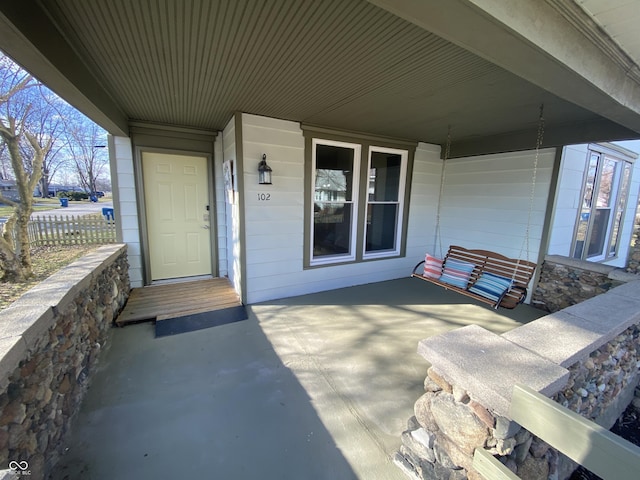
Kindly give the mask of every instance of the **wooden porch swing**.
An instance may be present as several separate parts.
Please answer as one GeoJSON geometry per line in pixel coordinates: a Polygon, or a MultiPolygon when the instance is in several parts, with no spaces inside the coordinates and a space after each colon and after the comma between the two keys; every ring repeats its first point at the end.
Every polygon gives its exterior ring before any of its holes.
{"type": "Polygon", "coordinates": [[[544,131],[543,105],[541,105],[539,118],[528,215],[525,235],[519,256],[526,250],[526,260],[510,258],[488,250],[473,250],[454,245],[450,246],[446,255],[442,258],[442,245],[440,229],[440,213],[447,162],[450,153],[451,137],[451,129],[449,128],[442,170],[436,222],[436,241],[440,247],[440,259],[427,254],[424,260],[415,266],[411,276],[459,293],[490,305],[495,309],[502,307],[511,309],[522,303],[527,295],[527,287],[534,274],[537,264],[529,261],[529,245],[530,229],[537,175],[539,153],[542,143],[544,131]]]}

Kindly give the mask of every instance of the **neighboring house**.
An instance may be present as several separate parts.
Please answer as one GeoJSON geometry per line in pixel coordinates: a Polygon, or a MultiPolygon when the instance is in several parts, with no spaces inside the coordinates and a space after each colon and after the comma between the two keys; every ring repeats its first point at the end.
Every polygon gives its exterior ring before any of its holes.
{"type": "Polygon", "coordinates": [[[71,103],[109,131],[114,204],[120,239],[128,244],[132,286],[206,275],[228,276],[246,303],[406,276],[427,251],[438,254],[452,243],[538,261],[548,252],[618,264],[625,260],[640,181],[634,145],[612,143],[640,137],[640,54],[633,25],[640,21],[640,2],[634,0],[611,6],[608,1],[504,0],[407,1],[321,0],[166,1],[131,5],[127,2],[43,2],[27,0],[0,5],[0,47],[71,103]],[[264,154],[272,171],[272,184],[259,184],[258,166],[264,154]],[[538,108],[544,103],[544,138],[538,150],[538,108]]]}
{"type": "Polygon", "coordinates": [[[15,180],[4,179],[0,179],[0,192],[4,198],[14,201],[19,201],[19,195],[16,184],[15,180]]]}

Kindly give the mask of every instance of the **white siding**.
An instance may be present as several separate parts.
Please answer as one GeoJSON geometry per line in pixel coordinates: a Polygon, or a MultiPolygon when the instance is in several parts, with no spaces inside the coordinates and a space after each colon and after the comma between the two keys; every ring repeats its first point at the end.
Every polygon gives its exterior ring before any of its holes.
{"type": "Polygon", "coordinates": [[[551,228],[549,245],[547,254],[570,256],[572,247],[572,242],[579,209],[581,204],[580,197],[586,167],[588,144],[564,146],[558,180],[558,184],[551,228]]]}
{"type": "Polygon", "coordinates": [[[227,252],[227,225],[225,191],[223,171],[223,165],[224,155],[223,151],[224,145],[222,132],[219,132],[214,145],[214,190],[216,222],[217,252],[218,275],[222,277],[229,276],[227,252]]]}
{"type": "Polygon", "coordinates": [[[137,206],[132,147],[130,137],[113,137],[115,149],[115,171],[110,172],[117,177],[118,193],[118,204],[114,206],[116,217],[121,225],[123,237],[122,241],[128,245],[128,251],[129,271],[131,287],[143,287],[141,247],[138,212],[137,206]]]}
{"type": "Polygon", "coordinates": [[[409,205],[409,220],[407,234],[407,245],[406,256],[415,264],[424,259],[425,253],[440,254],[436,251],[435,230],[442,164],[440,157],[440,147],[420,142],[415,153],[409,205]]]}
{"type": "Polygon", "coordinates": [[[527,259],[537,263],[555,154],[555,149],[540,150],[529,229],[528,220],[532,194],[532,183],[535,152],[531,151],[451,159],[447,161],[441,211],[441,236],[444,251],[453,244],[471,248],[490,250],[509,257],[527,259]]]}
{"type": "Polygon", "coordinates": [[[243,114],[243,139],[246,229],[247,297],[249,303],[408,276],[413,266],[423,257],[426,250],[433,242],[433,229],[435,213],[433,198],[437,198],[440,164],[438,158],[439,148],[421,144],[416,153],[414,169],[414,181],[411,187],[411,199],[406,257],[303,270],[304,240],[304,140],[299,123],[243,114]],[[264,152],[267,156],[267,161],[273,170],[273,185],[259,186],[257,176],[257,166],[264,152]],[[269,200],[260,200],[259,194],[270,195],[269,200]]]}
{"type": "Polygon", "coordinates": [[[224,161],[232,161],[234,165],[234,190],[233,203],[229,203],[229,198],[225,198],[225,212],[227,259],[227,274],[236,291],[242,297],[241,243],[242,241],[240,233],[240,216],[237,187],[238,163],[236,144],[236,140],[235,117],[232,118],[223,132],[223,157],[224,161]]]}

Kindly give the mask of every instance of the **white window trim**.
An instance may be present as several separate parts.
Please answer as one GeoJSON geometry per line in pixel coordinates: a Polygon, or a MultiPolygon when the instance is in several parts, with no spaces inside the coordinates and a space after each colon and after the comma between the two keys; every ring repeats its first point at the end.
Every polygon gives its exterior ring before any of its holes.
{"type": "Polygon", "coordinates": [[[312,192],[312,196],[315,196],[316,175],[316,155],[317,145],[326,145],[352,149],[354,153],[352,195],[352,211],[349,254],[334,255],[330,255],[314,258],[314,240],[315,236],[314,207],[315,203],[313,197],[311,203],[311,217],[310,257],[310,265],[314,266],[341,263],[356,261],[356,242],[357,230],[359,219],[358,215],[359,195],[360,163],[362,146],[359,144],[320,139],[313,138],[312,141],[312,180],[311,184],[312,192]]]}
{"type": "MultiPolygon", "coordinates": [[[[369,202],[368,193],[365,198],[366,206],[370,204],[398,204],[398,209],[396,223],[396,228],[394,242],[395,248],[391,250],[384,250],[367,253],[366,248],[367,230],[368,226],[364,224],[364,232],[362,248],[363,256],[363,260],[381,258],[400,256],[404,212],[404,206],[408,156],[408,150],[395,149],[386,147],[370,146],[368,154],[367,177],[371,167],[372,156],[373,152],[378,152],[396,154],[401,156],[401,168],[399,181],[398,202],[369,202]]],[[[366,214],[367,209],[365,209],[365,218],[366,214]]]]}
{"type": "MultiPolygon", "coordinates": [[[[612,144],[589,144],[587,151],[587,160],[585,164],[585,178],[583,179],[579,202],[583,201],[585,190],[587,171],[589,167],[589,158],[592,153],[596,153],[600,155],[595,186],[599,186],[601,179],[601,168],[606,158],[613,160],[620,164],[622,169],[616,180],[617,185],[614,205],[611,207],[614,219],[620,199],[620,195],[625,195],[625,206],[622,213],[615,252],[610,253],[610,246],[612,223],[607,226],[605,252],[591,257],[587,256],[584,249],[588,248],[586,240],[580,259],[595,263],[609,262],[617,258],[620,246],[621,234],[623,229],[625,216],[627,209],[629,208],[628,201],[630,193],[630,188],[625,192],[620,191],[621,181],[625,165],[631,165],[631,170],[630,175],[633,175],[633,165],[636,158],[628,155],[626,150],[612,144]]],[[[571,248],[571,256],[576,259],[575,255],[577,236],[577,229],[579,225],[582,211],[579,207],[571,248]]],[[[591,219],[588,224],[588,228],[591,229],[591,219]]],[[[632,180],[630,177],[629,187],[632,180]]]]}

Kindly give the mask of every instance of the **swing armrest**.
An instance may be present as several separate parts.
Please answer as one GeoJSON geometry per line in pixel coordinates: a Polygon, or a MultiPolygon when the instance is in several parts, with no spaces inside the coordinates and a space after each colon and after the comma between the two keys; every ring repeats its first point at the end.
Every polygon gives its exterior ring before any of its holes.
{"type": "Polygon", "coordinates": [[[519,291],[521,296],[518,302],[517,303],[518,305],[523,303],[527,296],[528,291],[526,287],[516,286],[514,286],[510,289],[513,291],[519,291]]]}
{"type": "Polygon", "coordinates": [[[421,265],[425,263],[425,260],[423,260],[417,264],[414,268],[411,275],[416,274],[416,272],[421,265]]]}

